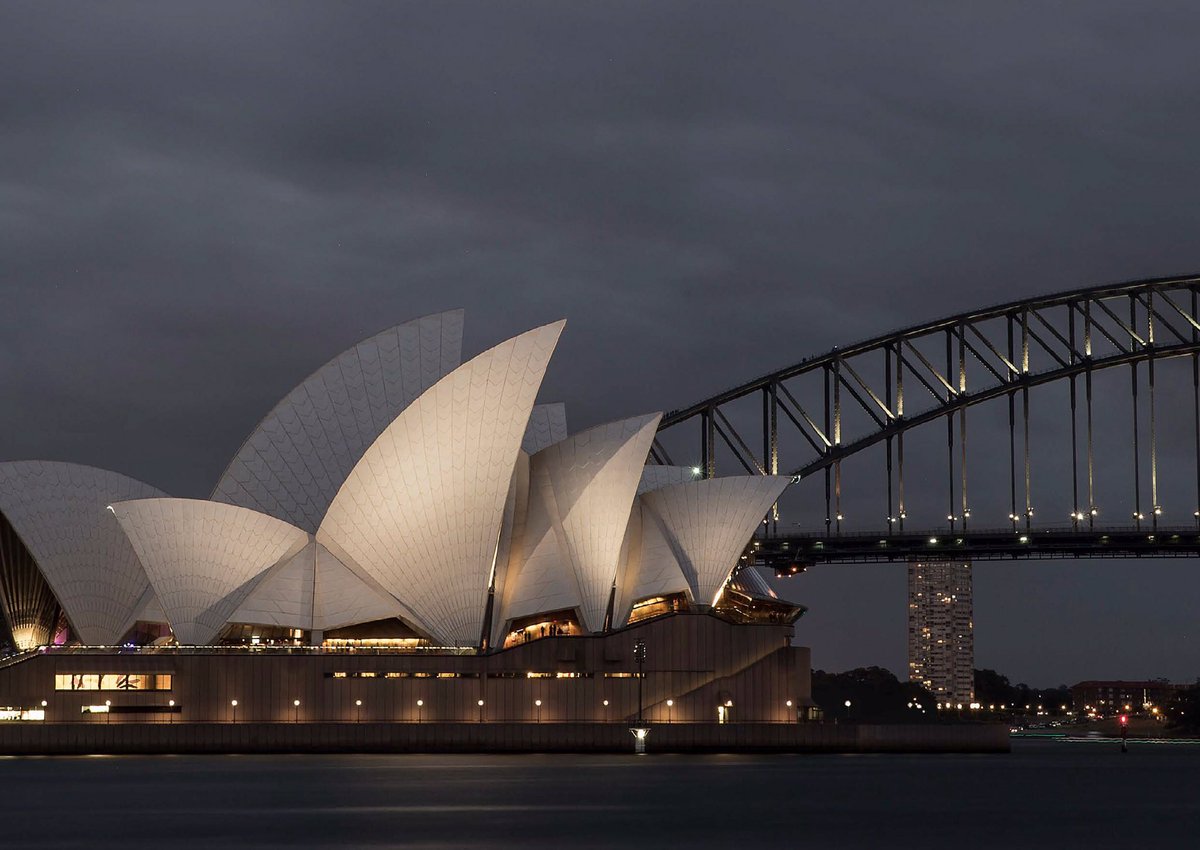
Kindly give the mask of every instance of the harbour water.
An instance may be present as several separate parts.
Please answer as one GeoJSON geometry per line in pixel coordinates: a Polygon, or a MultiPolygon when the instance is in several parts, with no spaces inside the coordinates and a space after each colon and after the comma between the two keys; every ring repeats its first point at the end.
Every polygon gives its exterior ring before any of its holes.
{"type": "Polygon", "coordinates": [[[385,755],[0,758],[0,847],[238,848],[449,847],[695,847],[928,848],[932,847],[1121,848],[1158,844],[1191,847],[1200,831],[1200,797],[1194,789],[1200,766],[1200,746],[1133,743],[1123,756],[1118,745],[1017,740],[1010,755],[600,756],[389,756],[385,755]]]}

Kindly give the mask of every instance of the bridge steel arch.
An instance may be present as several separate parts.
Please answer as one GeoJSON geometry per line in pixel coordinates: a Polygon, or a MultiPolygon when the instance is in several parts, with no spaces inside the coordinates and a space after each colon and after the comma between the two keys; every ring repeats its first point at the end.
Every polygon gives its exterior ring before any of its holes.
{"type": "MultiPolygon", "coordinates": [[[[699,424],[701,475],[715,476],[718,438],[747,473],[791,474],[796,482],[822,472],[825,478],[826,531],[841,530],[841,464],[848,458],[882,442],[886,447],[888,533],[905,532],[904,437],[910,429],[945,419],[949,485],[948,519],[951,531],[967,531],[970,509],[967,469],[968,409],[985,402],[1007,397],[1012,530],[1034,522],[1030,484],[1029,389],[1058,381],[1069,384],[1073,527],[1095,527],[1094,374],[1128,365],[1133,406],[1134,522],[1157,528],[1159,518],[1155,363],[1172,358],[1191,357],[1197,519],[1200,523],[1200,276],[1151,279],[1084,289],[1006,303],[894,332],[800,361],[662,417],[658,437],[689,424],[699,424]],[[740,430],[726,410],[755,396],[762,398],[749,428],[743,415],[740,430]],[[781,427],[800,433],[805,452],[781,456],[781,427]],[[1149,501],[1143,505],[1141,487],[1142,463],[1149,464],[1149,501]],[[846,433],[848,411],[867,426],[854,434],[846,433]],[[1144,436],[1138,418],[1144,400],[1147,429],[1144,436]],[[746,434],[761,440],[761,451],[752,450],[746,434]],[[807,379],[807,396],[796,387],[807,379]]],[[[657,439],[651,455],[657,463],[673,463],[661,439],[657,439]]]]}

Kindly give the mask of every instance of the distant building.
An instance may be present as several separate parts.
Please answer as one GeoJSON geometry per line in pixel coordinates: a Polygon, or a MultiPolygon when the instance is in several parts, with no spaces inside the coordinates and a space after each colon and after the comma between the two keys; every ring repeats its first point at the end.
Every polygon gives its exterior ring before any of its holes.
{"type": "Polygon", "coordinates": [[[974,672],[972,579],[971,564],[958,561],[910,561],[908,565],[908,646],[909,680],[922,685],[932,693],[939,705],[947,703],[965,708],[974,701],[974,672]]]}
{"type": "Polygon", "coordinates": [[[1074,709],[1082,713],[1109,716],[1122,713],[1141,714],[1151,712],[1155,708],[1161,708],[1181,686],[1175,685],[1164,679],[1145,681],[1086,681],[1075,684],[1070,688],[1074,709]]]}

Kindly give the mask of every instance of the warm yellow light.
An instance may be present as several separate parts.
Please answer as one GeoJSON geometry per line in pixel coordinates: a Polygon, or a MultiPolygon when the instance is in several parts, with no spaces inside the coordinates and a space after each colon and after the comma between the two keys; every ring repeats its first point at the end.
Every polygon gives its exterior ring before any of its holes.
{"type": "Polygon", "coordinates": [[[292,702],[295,707],[299,707],[301,703],[300,699],[296,699],[292,702]]]}
{"type": "Polygon", "coordinates": [[[674,703],[672,699],[668,699],[665,704],[669,707],[672,707],[674,703]]]}
{"type": "Polygon", "coordinates": [[[416,702],[416,703],[418,707],[422,707],[424,703],[423,704],[423,700],[419,699],[416,702]]]}
{"type": "Polygon", "coordinates": [[[483,699],[479,699],[476,704],[481,707],[485,704],[483,699]]]}
{"type": "Polygon", "coordinates": [[[540,699],[536,699],[535,702],[535,706],[540,707],[542,704],[542,700],[540,699]]]}

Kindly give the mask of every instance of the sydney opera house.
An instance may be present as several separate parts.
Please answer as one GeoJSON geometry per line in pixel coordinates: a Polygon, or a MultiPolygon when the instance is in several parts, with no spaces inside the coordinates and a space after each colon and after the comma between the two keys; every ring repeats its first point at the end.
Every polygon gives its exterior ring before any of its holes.
{"type": "Polygon", "coordinates": [[[804,608],[779,599],[745,559],[746,545],[789,481],[771,475],[699,479],[691,469],[647,463],[660,415],[653,412],[569,434],[564,405],[534,403],[564,322],[540,326],[462,362],[463,312],[452,311],[407,322],[361,342],[329,361],[283,398],[248,435],[206,499],[177,498],[119,473],[68,463],[26,460],[0,463],[0,640],[10,654],[0,661],[0,708],[5,718],[67,722],[429,721],[628,721],[643,700],[646,719],[675,722],[794,721],[810,706],[808,649],[792,645],[794,624],[804,608]]]}

